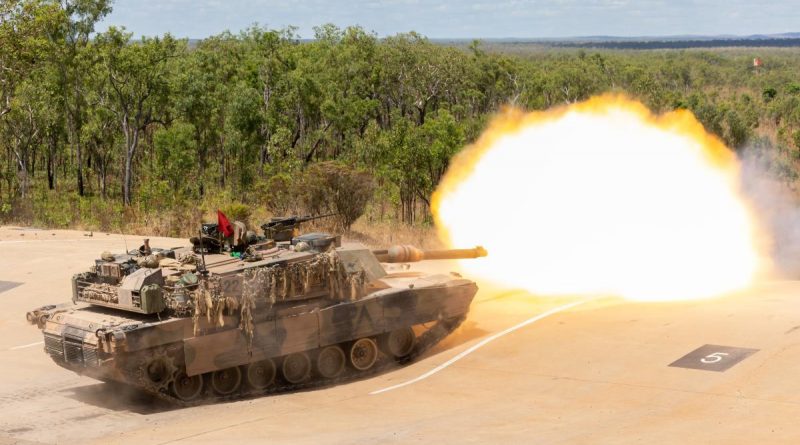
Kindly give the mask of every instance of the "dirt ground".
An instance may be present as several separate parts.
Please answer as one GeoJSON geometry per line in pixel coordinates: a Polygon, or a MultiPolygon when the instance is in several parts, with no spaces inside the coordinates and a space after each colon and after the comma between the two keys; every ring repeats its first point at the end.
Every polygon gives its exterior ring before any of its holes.
{"type": "MultiPolygon", "coordinates": [[[[480,290],[464,327],[416,363],[380,376],[331,388],[178,410],[120,387],[77,376],[55,365],[43,351],[41,332],[25,322],[25,312],[40,305],[68,301],[70,275],[85,270],[103,250],[120,251],[138,246],[142,238],[107,234],[1,227],[0,232],[0,364],[0,445],[15,443],[124,443],[147,444],[182,443],[290,443],[294,444],[445,443],[629,444],[638,443],[729,444],[800,444],[800,380],[796,375],[800,358],[800,282],[770,282],[718,300],[651,304],[606,300],[557,300],[536,298],[523,293],[480,290]],[[678,360],[706,344],[697,354],[678,360]]],[[[183,240],[152,238],[152,246],[185,245],[183,240]]]]}

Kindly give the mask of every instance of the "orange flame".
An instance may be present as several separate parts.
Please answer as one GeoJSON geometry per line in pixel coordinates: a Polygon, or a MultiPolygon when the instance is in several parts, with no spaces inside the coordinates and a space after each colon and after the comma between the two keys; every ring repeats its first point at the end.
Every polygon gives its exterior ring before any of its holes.
{"type": "Polygon", "coordinates": [[[637,300],[665,300],[711,297],[746,287],[767,262],[759,246],[760,232],[745,200],[739,194],[739,165],[736,157],[720,140],[706,132],[690,112],[681,110],[655,116],[644,105],[619,95],[604,95],[573,105],[542,112],[524,113],[513,108],[498,116],[474,145],[467,147],[454,160],[433,197],[433,211],[441,239],[451,246],[485,245],[490,257],[461,263],[467,273],[512,287],[524,288],[536,294],[614,295],[637,300]]]}

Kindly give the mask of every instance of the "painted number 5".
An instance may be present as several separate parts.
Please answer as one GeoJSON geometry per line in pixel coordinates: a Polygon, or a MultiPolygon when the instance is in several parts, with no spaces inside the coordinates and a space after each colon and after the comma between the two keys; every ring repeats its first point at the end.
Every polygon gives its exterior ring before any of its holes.
{"type": "Polygon", "coordinates": [[[727,353],[720,352],[717,352],[710,354],[700,359],[701,362],[705,364],[711,364],[716,363],[722,360],[724,357],[730,355],[727,353]]]}

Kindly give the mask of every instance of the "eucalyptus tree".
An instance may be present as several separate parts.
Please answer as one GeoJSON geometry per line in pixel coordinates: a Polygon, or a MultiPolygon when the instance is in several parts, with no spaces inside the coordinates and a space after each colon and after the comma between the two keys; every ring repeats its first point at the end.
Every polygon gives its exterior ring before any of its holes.
{"type": "Polygon", "coordinates": [[[386,100],[395,107],[399,107],[403,116],[414,115],[417,125],[423,125],[428,112],[435,110],[438,103],[447,92],[451,91],[457,79],[457,73],[454,69],[465,54],[459,50],[435,45],[426,38],[415,32],[385,38],[382,55],[385,61],[382,78],[386,100]]]}
{"type": "Polygon", "coordinates": [[[7,150],[7,170],[3,173],[8,185],[9,199],[17,191],[22,198],[27,197],[36,156],[36,151],[48,129],[43,122],[45,114],[53,116],[44,98],[48,55],[50,51],[47,37],[49,32],[59,25],[60,16],[57,5],[45,0],[0,0],[0,139],[7,150]]]}
{"type": "Polygon", "coordinates": [[[320,124],[304,156],[304,162],[308,165],[319,153],[321,144],[326,143],[327,152],[321,158],[336,158],[353,147],[354,140],[363,136],[368,123],[376,118],[380,102],[378,97],[379,93],[378,67],[381,63],[377,49],[378,43],[376,35],[365,32],[361,27],[349,27],[343,30],[331,25],[315,28],[316,40],[313,45],[309,45],[309,52],[302,65],[318,85],[322,99],[319,103],[320,124]]]}
{"type": "Polygon", "coordinates": [[[0,119],[12,110],[12,101],[17,85],[28,77],[41,63],[46,56],[48,47],[46,37],[49,30],[58,25],[59,18],[57,8],[51,3],[45,0],[0,0],[0,94],[0,119]]]}
{"type": "Polygon", "coordinates": [[[124,139],[122,192],[124,205],[131,205],[132,201],[133,167],[143,132],[150,125],[156,123],[165,123],[162,119],[169,100],[169,86],[167,73],[170,69],[170,61],[179,54],[185,46],[168,34],[161,38],[143,38],[136,42],[131,42],[131,34],[117,28],[113,27],[106,32],[97,36],[96,40],[109,92],[107,106],[108,110],[115,114],[124,139]]]}
{"type": "Polygon", "coordinates": [[[30,178],[33,173],[33,164],[36,159],[37,149],[41,144],[44,136],[43,119],[42,114],[47,112],[48,105],[39,100],[36,86],[32,79],[17,85],[17,94],[10,104],[10,110],[7,114],[5,119],[7,143],[15,164],[19,197],[25,199],[30,188],[30,178]]]}
{"type": "Polygon", "coordinates": [[[114,93],[107,81],[107,75],[103,66],[98,65],[87,75],[87,80],[90,86],[86,99],[86,110],[87,118],[82,127],[82,140],[86,142],[88,152],[97,177],[97,186],[103,199],[107,198],[109,194],[108,186],[114,171],[113,164],[121,158],[119,125],[117,117],[110,106],[114,98],[114,93]]]}
{"type": "Polygon", "coordinates": [[[75,154],[76,177],[77,189],[80,196],[84,195],[84,152],[81,138],[83,125],[86,118],[85,114],[87,89],[85,74],[91,70],[96,61],[94,53],[87,50],[96,23],[111,12],[111,0],[58,0],[54,2],[58,7],[61,16],[57,26],[52,28],[50,34],[52,62],[60,71],[60,88],[63,95],[63,105],[67,123],[67,133],[75,154]]]}
{"type": "Polygon", "coordinates": [[[171,79],[172,87],[178,94],[173,95],[173,104],[180,118],[192,125],[195,131],[196,162],[198,166],[197,191],[199,196],[205,195],[209,163],[217,158],[222,166],[225,140],[224,128],[227,117],[225,111],[233,83],[239,78],[241,70],[242,51],[236,37],[226,32],[203,40],[195,48],[176,60],[176,68],[171,79]]]}
{"type": "Polygon", "coordinates": [[[284,100],[287,91],[290,87],[288,73],[296,68],[295,53],[293,47],[298,44],[295,28],[291,27],[280,30],[271,30],[254,26],[242,32],[240,36],[244,49],[244,71],[242,75],[247,82],[260,93],[260,121],[258,131],[259,152],[258,156],[261,175],[265,172],[264,166],[272,160],[272,153],[280,142],[279,129],[290,125],[284,112],[284,100]]]}

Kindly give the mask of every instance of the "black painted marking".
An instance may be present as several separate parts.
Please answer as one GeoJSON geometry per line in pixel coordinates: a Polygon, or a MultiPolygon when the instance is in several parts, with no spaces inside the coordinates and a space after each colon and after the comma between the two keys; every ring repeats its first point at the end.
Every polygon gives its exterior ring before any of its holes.
{"type": "Polygon", "coordinates": [[[723,372],[760,350],[756,349],[743,348],[717,345],[704,345],[677,360],[669,365],[671,367],[678,367],[711,371],[723,372]]]}
{"type": "Polygon", "coordinates": [[[20,285],[24,283],[13,282],[7,281],[0,281],[0,293],[4,292],[20,285]]]}

